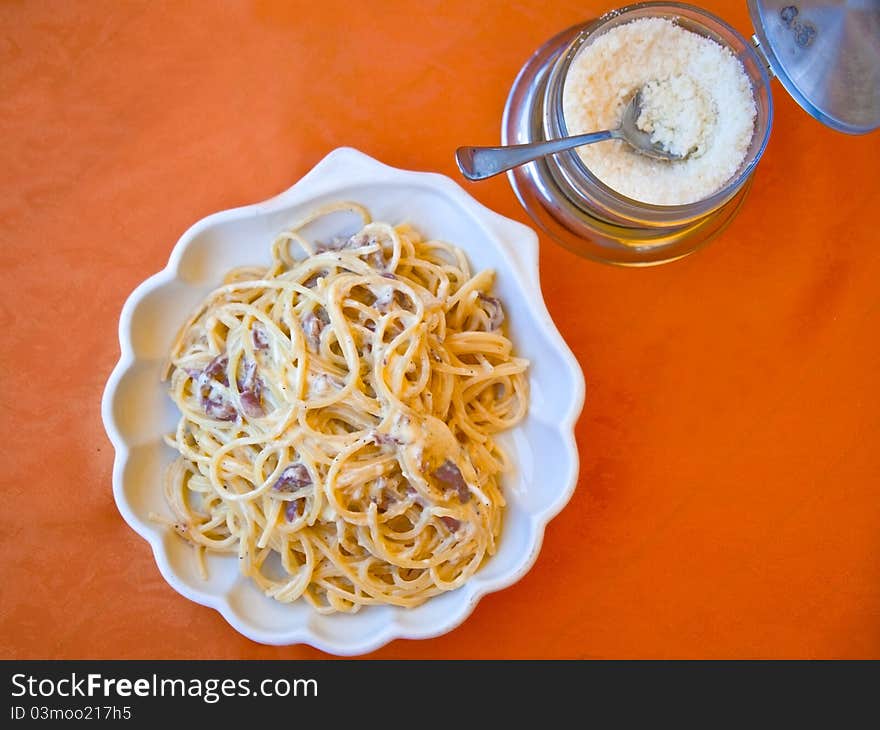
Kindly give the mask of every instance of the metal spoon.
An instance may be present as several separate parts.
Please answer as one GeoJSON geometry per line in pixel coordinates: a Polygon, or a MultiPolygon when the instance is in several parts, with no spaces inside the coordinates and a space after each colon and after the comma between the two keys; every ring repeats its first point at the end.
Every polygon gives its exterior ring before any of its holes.
{"type": "Polygon", "coordinates": [[[638,152],[647,156],[664,160],[683,160],[687,155],[675,155],[656,143],[652,143],[650,134],[639,129],[636,123],[641,113],[642,92],[640,88],[626,106],[619,126],[615,129],[532,143],[497,147],[459,147],[455,154],[458,167],[468,180],[483,180],[542,157],[571,149],[579,146],[611,139],[622,139],[638,152]]]}

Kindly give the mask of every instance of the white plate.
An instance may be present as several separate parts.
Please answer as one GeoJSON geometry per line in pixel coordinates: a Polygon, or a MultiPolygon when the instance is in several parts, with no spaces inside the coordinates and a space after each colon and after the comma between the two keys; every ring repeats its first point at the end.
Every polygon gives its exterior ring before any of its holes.
{"type": "Polygon", "coordinates": [[[371,651],[396,638],[427,638],[445,633],[464,621],[484,594],[509,586],[524,575],[537,558],[546,524],[568,502],[577,481],[578,459],[573,430],[583,404],[584,380],[577,363],[556,329],[542,301],[538,272],[538,242],[534,231],[485,208],[444,175],[393,169],[347,147],[333,151],[289,190],[265,202],[214,214],[193,225],[179,240],[165,269],[139,285],[123,306],[119,328],[121,356],[106,385],[101,408],[105,427],[116,452],[113,473],[114,498],[123,517],[151,546],[161,574],[172,587],[187,598],[218,610],[235,629],[255,641],[277,645],[306,643],[331,653],[350,655],[371,651]],[[167,514],[162,487],[163,470],[176,454],[162,442],[162,435],[173,430],[179,415],[160,381],[160,369],[172,341],[190,311],[220,282],[225,272],[238,265],[269,263],[269,244],[276,234],[315,206],[331,200],[353,200],[366,205],[375,219],[395,223],[409,221],[426,236],[448,241],[466,250],[474,269],[495,268],[496,289],[503,302],[517,354],[530,360],[531,401],[527,419],[503,438],[516,467],[502,482],[508,503],[499,551],[463,586],[412,609],[383,606],[366,607],[356,614],[320,615],[304,603],[282,604],[266,597],[238,571],[236,556],[208,556],[209,580],[200,579],[193,550],[170,530],[147,519],[150,512],[167,514]]]}

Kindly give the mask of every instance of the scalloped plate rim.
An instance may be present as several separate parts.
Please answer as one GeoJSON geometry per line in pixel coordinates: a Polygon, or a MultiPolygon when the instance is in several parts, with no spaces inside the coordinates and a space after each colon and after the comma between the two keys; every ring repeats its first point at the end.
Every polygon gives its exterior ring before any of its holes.
{"type": "Polygon", "coordinates": [[[265,201],[215,212],[194,223],[178,239],[164,268],[139,284],[127,298],[121,310],[118,328],[120,356],[109,376],[102,396],[101,411],[104,428],[115,451],[112,475],[114,501],[125,522],[149,544],[162,578],[179,594],[196,603],[217,610],[232,628],[257,643],[279,646],[303,643],[335,655],[352,656],[371,652],[398,638],[425,639],[448,633],[466,620],[484,595],[512,586],[532,568],[541,550],[546,526],[568,504],[577,484],[579,460],[574,430],[585,399],[585,384],[581,368],[550,317],[540,286],[537,235],[530,227],[491,210],[472,197],[453,180],[439,173],[393,168],[348,146],[333,150],[289,188],[265,201]],[[286,632],[269,632],[242,621],[225,596],[216,597],[194,589],[171,569],[159,533],[148,529],[123,495],[124,473],[132,450],[115,424],[113,409],[118,385],[128,371],[138,362],[132,347],[130,328],[135,311],[145,297],[165,284],[181,280],[178,267],[185,251],[196,235],[212,225],[242,218],[262,216],[295,204],[301,196],[301,203],[357,182],[314,184],[340,163],[373,175],[360,183],[410,183],[439,190],[470,213],[470,218],[503,252],[515,254],[510,266],[522,285],[528,285],[534,295],[527,303],[565,365],[573,386],[565,412],[556,420],[568,458],[560,492],[544,509],[529,513],[529,553],[510,572],[482,581],[479,573],[457,590],[465,591],[464,606],[445,621],[419,627],[403,627],[393,619],[374,634],[361,641],[339,642],[318,636],[305,625],[286,632]]]}

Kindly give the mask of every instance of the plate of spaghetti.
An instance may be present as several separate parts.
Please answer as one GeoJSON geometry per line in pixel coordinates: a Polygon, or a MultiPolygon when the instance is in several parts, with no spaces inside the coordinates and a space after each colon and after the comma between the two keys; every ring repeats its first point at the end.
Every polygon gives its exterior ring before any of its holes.
{"type": "Polygon", "coordinates": [[[482,595],[518,581],[536,559],[546,524],[565,505],[575,487],[578,463],[573,431],[583,400],[583,375],[548,315],[539,291],[536,236],[529,228],[487,210],[445,176],[392,169],[348,147],[334,151],[293,187],[265,203],[215,214],[194,225],[175,246],[166,269],[144,282],[129,296],[120,319],[121,358],[104,389],[103,418],[115,451],[113,493],[123,518],[150,543],[162,576],[183,596],[218,610],[234,628],[255,641],[272,644],[308,643],[329,652],[347,655],[368,652],[397,637],[423,638],[447,632],[466,618],[482,595]]]}

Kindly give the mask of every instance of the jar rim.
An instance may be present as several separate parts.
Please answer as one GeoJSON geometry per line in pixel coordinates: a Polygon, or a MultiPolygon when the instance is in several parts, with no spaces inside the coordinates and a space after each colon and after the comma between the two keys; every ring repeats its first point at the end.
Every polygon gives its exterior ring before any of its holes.
{"type": "Polygon", "coordinates": [[[569,136],[564,116],[562,102],[564,84],[569,67],[583,46],[611,28],[642,17],[665,17],[673,21],[684,18],[714,40],[719,41],[738,58],[744,53],[752,64],[743,64],[756,99],[762,90],[766,92],[766,116],[763,130],[758,129],[760,114],[756,121],[755,135],[760,135],[760,141],[750,153],[751,158],[718,190],[705,198],[689,203],[673,205],[660,205],[631,198],[609,186],[592,173],[574,149],[560,154],[556,157],[569,161],[575,172],[587,180],[607,203],[628,210],[647,223],[671,224],[681,220],[688,220],[705,215],[725,204],[739,191],[750,176],[760,160],[768,143],[773,117],[773,102],[770,87],[770,78],[766,66],[751,43],[727,22],[705,9],[684,3],[651,1],[629,5],[607,12],[583,28],[560,54],[551,72],[546,89],[545,111],[553,110],[553,115],[548,121],[559,123],[554,135],[569,136]],[[737,42],[737,46],[731,44],[724,34],[737,42]]]}

